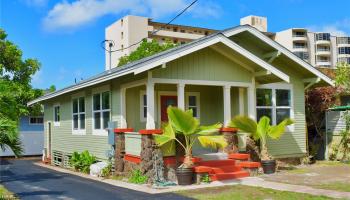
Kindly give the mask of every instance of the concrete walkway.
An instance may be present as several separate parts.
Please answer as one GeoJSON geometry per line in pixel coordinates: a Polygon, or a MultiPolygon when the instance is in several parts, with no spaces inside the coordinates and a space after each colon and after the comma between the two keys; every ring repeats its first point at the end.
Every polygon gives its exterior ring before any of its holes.
{"type": "Polygon", "coordinates": [[[240,179],[225,181],[215,181],[209,184],[194,185],[186,186],[173,186],[166,188],[159,189],[151,188],[145,185],[137,185],[109,179],[98,178],[83,174],[75,172],[65,169],[57,167],[46,165],[39,163],[34,163],[37,165],[55,170],[60,172],[67,173],[94,180],[106,183],[112,185],[125,188],[147,193],[152,194],[168,193],[173,192],[184,190],[193,190],[197,189],[215,187],[235,185],[241,184],[242,185],[252,186],[272,189],[282,191],[287,191],[301,193],[305,193],[313,195],[321,195],[333,198],[341,198],[350,199],[350,192],[342,192],[338,191],[321,189],[317,189],[307,186],[282,183],[267,181],[261,178],[257,177],[249,177],[240,179]]]}
{"type": "Polygon", "coordinates": [[[288,191],[292,192],[305,193],[313,195],[321,195],[333,198],[341,198],[350,199],[350,192],[342,192],[338,191],[321,189],[317,189],[307,186],[300,185],[296,185],[281,183],[266,181],[261,178],[255,177],[249,177],[247,178],[241,179],[240,184],[249,186],[253,186],[266,188],[283,191],[288,191]]]}

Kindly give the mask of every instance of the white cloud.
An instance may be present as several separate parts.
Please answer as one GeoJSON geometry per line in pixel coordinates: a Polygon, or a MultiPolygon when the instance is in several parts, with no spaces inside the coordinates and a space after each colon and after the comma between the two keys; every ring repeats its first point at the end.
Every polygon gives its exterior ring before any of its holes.
{"type": "MultiPolygon", "coordinates": [[[[77,0],[70,2],[65,0],[59,3],[58,3],[51,9],[43,20],[44,28],[49,31],[61,29],[66,30],[73,30],[82,26],[90,23],[105,15],[112,14],[114,15],[122,13],[145,15],[154,18],[160,18],[176,14],[188,5],[192,1],[186,0],[109,0],[77,0]]],[[[221,8],[218,5],[210,1],[207,1],[203,3],[196,3],[195,7],[188,11],[196,17],[219,17],[221,8]]]]}
{"type": "Polygon", "coordinates": [[[346,36],[350,35],[350,19],[345,19],[336,22],[332,24],[323,25],[319,26],[310,26],[309,29],[314,32],[324,32],[331,33],[331,35],[338,36],[346,36]]]}

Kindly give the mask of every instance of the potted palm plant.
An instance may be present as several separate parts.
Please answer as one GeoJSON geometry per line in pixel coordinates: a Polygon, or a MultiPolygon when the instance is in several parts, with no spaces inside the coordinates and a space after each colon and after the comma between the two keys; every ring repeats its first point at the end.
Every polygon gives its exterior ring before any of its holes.
{"type": "Polygon", "coordinates": [[[237,128],[243,132],[250,133],[252,138],[256,141],[260,141],[260,155],[261,163],[263,170],[265,174],[270,174],[275,173],[276,167],[276,162],[268,152],[267,141],[268,138],[276,140],[280,138],[284,133],[287,126],[293,124],[292,120],[288,118],[284,120],[277,125],[274,126],[270,125],[270,118],[265,116],[261,117],[258,123],[254,120],[248,117],[244,116],[235,116],[231,121],[229,126],[232,127],[237,128]]]}
{"type": "Polygon", "coordinates": [[[194,166],[192,154],[192,148],[196,141],[198,140],[200,144],[204,147],[219,148],[223,148],[227,145],[226,141],[222,135],[215,135],[221,127],[223,125],[219,123],[213,125],[207,126],[200,126],[199,120],[193,117],[193,113],[192,110],[184,111],[178,108],[169,106],[167,111],[169,122],[165,124],[163,130],[163,134],[155,136],[155,140],[158,146],[162,146],[170,143],[174,144],[176,142],[184,149],[185,155],[184,162],[177,168],[176,173],[179,185],[188,185],[193,183],[193,166],[194,166]],[[183,136],[184,140],[180,141],[176,136],[183,136]]]}

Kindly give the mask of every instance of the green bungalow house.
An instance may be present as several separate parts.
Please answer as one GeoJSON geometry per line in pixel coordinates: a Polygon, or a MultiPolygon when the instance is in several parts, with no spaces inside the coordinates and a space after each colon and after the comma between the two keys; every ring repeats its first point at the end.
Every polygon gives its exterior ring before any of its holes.
{"type": "MultiPolygon", "coordinates": [[[[120,128],[133,128],[134,133],[130,133],[126,136],[125,149],[126,153],[140,158],[140,138],[138,132],[142,130],[152,130],[159,129],[162,121],[167,121],[166,109],[168,105],[173,105],[183,109],[192,109],[194,114],[203,125],[221,122],[226,125],[234,115],[245,115],[258,119],[264,115],[269,116],[274,124],[288,117],[294,119],[295,123],[287,128],[286,132],[280,140],[268,142],[270,152],[275,158],[302,157],[307,153],[307,141],[304,90],[317,85],[333,85],[333,81],[325,75],[303,60],[253,27],[245,25],[227,29],[132,63],[106,71],[76,84],[46,95],[32,101],[28,105],[39,103],[44,104],[45,147],[47,156],[52,157],[57,154],[69,155],[74,151],[80,151],[87,150],[98,158],[106,160],[106,152],[112,148],[108,143],[108,122],[113,121],[120,128]]],[[[196,147],[193,154],[198,156],[212,151],[196,147]]]]}

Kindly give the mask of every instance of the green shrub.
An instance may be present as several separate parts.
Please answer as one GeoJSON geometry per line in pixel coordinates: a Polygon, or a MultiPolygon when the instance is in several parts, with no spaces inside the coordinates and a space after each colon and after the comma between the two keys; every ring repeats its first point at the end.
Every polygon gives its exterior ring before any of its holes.
{"type": "Polygon", "coordinates": [[[143,176],[140,170],[135,170],[131,172],[131,176],[129,177],[128,182],[138,184],[143,184],[147,182],[148,181],[148,177],[144,175],[143,176]]]}
{"type": "Polygon", "coordinates": [[[101,170],[101,175],[102,177],[106,177],[110,176],[112,169],[112,164],[109,162],[107,166],[108,167],[106,167],[101,170]]]}
{"type": "Polygon", "coordinates": [[[75,170],[80,171],[84,173],[89,173],[90,171],[90,165],[94,164],[96,161],[96,157],[92,155],[86,150],[79,154],[78,152],[74,152],[72,155],[72,156],[69,161],[70,164],[75,170]]]}
{"type": "Polygon", "coordinates": [[[207,174],[203,175],[201,178],[201,182],[206,183],[210,183],[211,181],[210,176],[207,174]]]}

